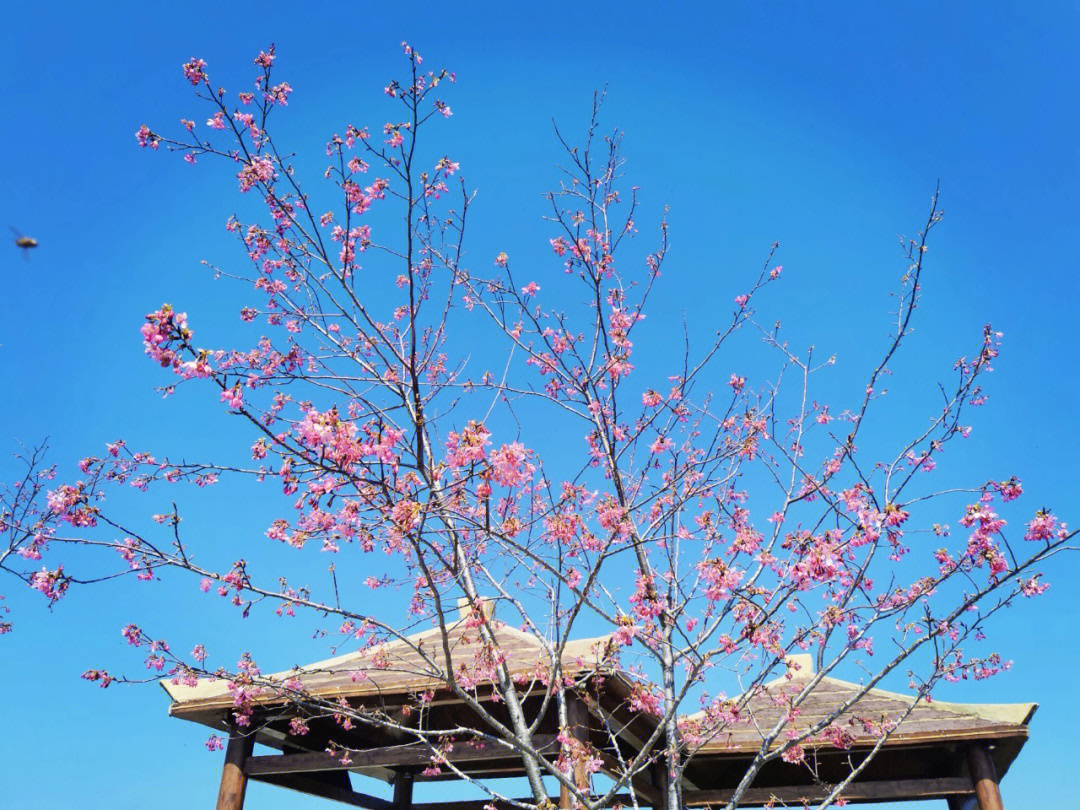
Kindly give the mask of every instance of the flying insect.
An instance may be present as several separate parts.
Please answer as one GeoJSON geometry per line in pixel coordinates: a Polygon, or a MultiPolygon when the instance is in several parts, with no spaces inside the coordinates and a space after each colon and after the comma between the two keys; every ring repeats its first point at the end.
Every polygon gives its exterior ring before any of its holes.
{"type": "Polygon", "coordinates": [[[38,242],[35,238],[23,235],[23,234],[13,227],[11,229],[15,235],[15,245],[25,251],[38,247],[38,242]]]}

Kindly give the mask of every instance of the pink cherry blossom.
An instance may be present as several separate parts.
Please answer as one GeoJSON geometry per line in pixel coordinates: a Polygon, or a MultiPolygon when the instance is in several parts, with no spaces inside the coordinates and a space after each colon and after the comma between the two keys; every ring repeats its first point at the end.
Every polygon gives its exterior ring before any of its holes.
{"type": "Polygon", "coordinates": [[[193,58],[183,65],[184,75],[192,85],[198,85],[206,80],[204,69],[207,63],[201,59],[193,58]]]}

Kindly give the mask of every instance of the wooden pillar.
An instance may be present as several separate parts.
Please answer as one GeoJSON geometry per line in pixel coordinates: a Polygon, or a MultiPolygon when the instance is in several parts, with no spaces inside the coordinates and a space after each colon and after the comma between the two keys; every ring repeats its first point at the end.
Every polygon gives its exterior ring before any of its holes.
{"type": "Polygon", "coordinates": [[[661,749],[661,754],[660,759],[652,764],[650,771],[653,785],[657,790],[659,794],[657,803],[654,807],[654,810],[668,810],[670,783],[667,758],[665,750],[661,749]]]}
{"type": "Polygon", "coordinates": [[[254,744],[254,734],[242,734],[234,730],[230,735],[225,755],[225,759],[216,806],[216,810],[242,810],[246,791],[247,777],[244,772],[244,764],[252,752],[254,744]]]}
{"type": "Polygon", "coordinates": [[[967,752],[967,762],[978,805],[979,810],[1003,810],[1003,803],[998,784],[998,780],[995,767],[987,747],[983,745],[976,744],[971,746],[967,752]]]}
{"type": "MultiPolygon", "coordinates": [[[[587,745],[589,738],[589,715],[587,706],[581,698],[571,692],[566,694],[566,707],[568,730],[571,737],[587,745]]],[[[583,763],[579,762],[574,765],[573,777],[578,789],[587,789],[590,785],[590,780],[583,763]]],[[[573,807],[573,796],[570,790],[564,785],[560,783],[560,799],[559,806],[561,810],[568,810],[573,807]]]]}
{"type": "Polygon", "coordinates": [[[394,780],[393,793],[393,804],[394,810],[410,810],[413,802],[413,792],[414,776],[412,772],[403,771],[397,773],[394,780]]]}

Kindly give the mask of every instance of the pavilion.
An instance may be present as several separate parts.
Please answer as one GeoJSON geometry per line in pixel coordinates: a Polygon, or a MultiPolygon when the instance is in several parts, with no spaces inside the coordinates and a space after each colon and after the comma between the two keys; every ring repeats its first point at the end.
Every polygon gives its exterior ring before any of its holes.
{"type": "MultiPolygon", "coordinates": [[[[798,806],[823,800],[879,740],[881,726],[901,717],[876,755],[840,794],[848,803],[946,799],[950,810],[1004,810],[998,785],[1025,742],[1036,704],[961,704],[923,701],[873,688],[838,718],[837,725],[848,731],[842,747],[818,743],[807,747],[807,762],[793,765],[777,758],[766,764],[743,795],[738,806],[798,806]]],[[[256,780],[372,810],[483,810],[492,800],[413,802],[413,784],[459,778],[452,772],[433,773],[432,747],[402,730],[358,724],[347,730],[329,716],[310,718],[304,735],[292,733],[290,722],[297,712],[271,691],[257,701],[249,732],[231,725],[234,697],[223,680],[205,679],[192,686],[162,682],[172,700],[170,714],[230,734],[216,810],[242,810],[247,780],[256,780]],[[382,799],[353,789],[353,778],[392,784],[393,800],[382,799]],[[253,755],[256,742],[277,753],[253,755]]],[[[375,710],[402,726],[420,722],[426,730],[479,727],[477,715],[452,693],[417,651],[441,646],[441,630],[432,630],[269,677],[277,684],[299,675],[308,694],[347,702],[358,711],[375,710]],[[413,710],[419,693],[427,693],[424,712],[413,710]]],[[[589,686],[567,702],[570,732],[599,751],[606,773],[614,771],[619,757],[632,758],[657,727],[655,717],[626,707],[636,685],[634,677],[605,665],[610,638],[570,641],[563,650],[563,671],[589,686]]],[[[747,702],[741,716],[751,718],[700,744],[688,760],[681,788],[684,808],[726,805],[762,744],[763,730],[775,725],[784,706],[777,690],[790,691],[813,674],[811,656],[791,656],[788,675],[767,684],[747,702]]],[[[530,635],[501,624],[496,632],[509,669],[524,696],[523,709],[534,718],[543,701],[544,648],[530,635]]],[[[460,771],[476,779],[525,776],[521,758],[498,744],[460,740],[442,755],[460,771]]],[[[803,704],[792,725],[804,728],[827,716],[862,689],[856,684],[824,676],[803,704]]],[[[639,805],[667,808],[667,770],[655,766],[635,777],[630,785],[639,805]]],[[[476,631],[464,616],[446,630],[455,665],[471,663],[479,647],[476,631]]],[[[541,754],[558,756],[557,723],[550,708],[540,722],[532,743],[541,754]]],[[[502,719],[506,710],[491,698],[492,689],[478,685],[475,692],[487,711],[502,719]]],[[[569,790],[550,800],[562,808],[572,807],[569,790]]],[[[575,776],[579,785],[588,785],[581,772],[575,776]]],[[[618,799],[630,805],[629,792],[618,799]]]]}

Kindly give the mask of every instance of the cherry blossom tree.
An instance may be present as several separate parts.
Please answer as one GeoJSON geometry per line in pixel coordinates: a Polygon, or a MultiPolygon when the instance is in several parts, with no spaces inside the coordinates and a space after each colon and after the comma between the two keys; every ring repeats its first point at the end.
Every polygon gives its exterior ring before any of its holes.
{"type": "MultiPolygon", "coordinates": [[[[269,131],[292,89],[274,76],[274,49],[258,54],[256,89],[231,96],[213,84],[201,59],[182,68],[208,116],[170,136],[140,126],[139,146],[179,153],[190,163],[218,160],[235,175],[240,193],[263,202],[262,215],[227,222],[248,260],[217,274],[240,284],[251,301],[239,312],[245,343],[236,349],[209,348],[197,341],[197,319],[166,303],[148,314],[140,329],[147,356],[161,368],[164,393],[192,386],[251,435],[250,457],[199,460],[115,443],[80,462],[77,476],[47,466],[41,448],[23,453],[24,476],[2,490],[0,569],[41,594],[56,603],[73,587],[120,575],[219,593],[221,609],[306,612],[335,639],[335,649],[367,649],[433,626],[446,638],[462,599],[481,654],[470,669],[456,668],[447,645],[416,649],[428,667],[478,718],[464,733],[509,747],[521,757],[535,808],[547,805],[544,777],[556,779],[584,808],[601,807],[659,761],[674,785],[695,748],[747,719],[739,710],[801,652],[816,659],[814,683],[840,667],[860,666],[867,692],[892,674],[906,675],[912,695],[925,698],[940,681],[986,677],[1008,667],[999,654],[971,651],[1002,607],[1045,591],[1039,568],[1075,537],[1053,513],[1020,508],[1021,482],[972,471],[967,481],[937,481],[936,460],[970,433],[968,414],[985,401],[982,383],[999,351],[999,335],[989,325],[947,373],[940,406],[915,436],[892,437],[890,454],[868,459],[859,449],[917,310],[929,237],[942,218],[936,192],[921,231],[901,243],[903,268],[889,336],[857,402],[824,404],[815,395],[816,374],[831,363],[791,348],[759,310],[782,279],[776,246],[731,302],[717,303],[714,336],[704,344],[672,326],[663,376],[635,370],[635,340],[668,251],[666,222],[638,234],[636,189],[624,186],[619,134],[601,135],[599,95],[582,143],[555,133],[566,153],[561,185],[549,194],[550,258],[519,274],[506,252],[479,261],[466,257],[466,221],[473,198],[455,163],[426,139],[452,113],[446,99],[455,74],[431,69],[406,45],[408,75],[384,88],[394,116],[376,129],[350,124],[327,142],[325,180],[311,189],[269,131]],[[562,671],[566,643],[583,635],[604,636],[603,663],[638,676],[629,709],[657,717],[656,730],[633,757],[614,762],[608,787],[574,776],[601,768],[597,752],[564,734],[558,757],[539,753],[534,722],[501,650],[507,626],[529,635],[543,648],[544,707],[567,725],[567,700],[582,683],[562,671]],[[229,551],[236,563],[222,570],[199,562],[176,509],[155,514],[168,487],[227,485],[243,478],[262,482],[275,514],[229,551]],[[290,573],[260,565],[260,548],[275,542],[334,561],[325,588],[291,585],[290,573]],[[754,380],[729,349],[734,336],[751,332],[764,341],[777,359],[777,374],[754,380]],[[398,587],[412,594],[406,616],[385,611],[369,590],[398,587]],[[122,488],[145,492],[146,514],[112,506],[103,495],[122,488]],[[495,691],[509,722],[476,697],[481,686],[495,691]],[[325,211],[315,201],[333,193],[325,211]]],[[[315,695],[297,678],[273,681],[254,663],[263,650],[248,650],[236,666],[211,665],[202,644],[185,655],[136,620],[123,631],[157,677],[183,683],[216,676],[233,685],[237,726],[251,727],[255,695],[276,694],[294,708],[297,736],[311,717],[394,728],[432,746],[434,768],[455,769],[439,752],[443,740],[388,715],[315,695]]],[[[772,759],[803,763],[807,744],[844,741],[834,715],[794,733],[785,721],[767,730],[739,791],[772,759]]],[[[129,679],[92,668],[84,677],[103,686],[129,679]]],[[[0,602],[0,634],[18,619],[0,602]]],[[[790,697],[794,715],[809,688],[790,697]]]]}

